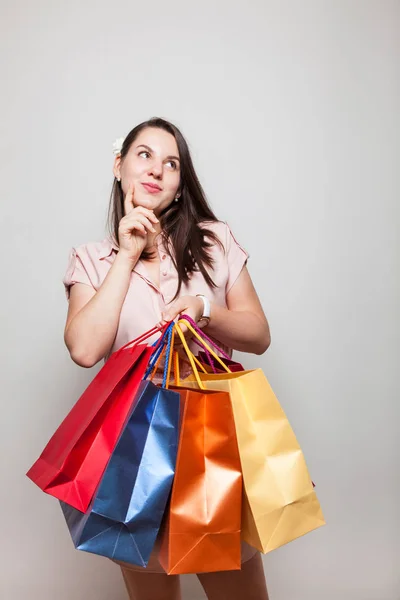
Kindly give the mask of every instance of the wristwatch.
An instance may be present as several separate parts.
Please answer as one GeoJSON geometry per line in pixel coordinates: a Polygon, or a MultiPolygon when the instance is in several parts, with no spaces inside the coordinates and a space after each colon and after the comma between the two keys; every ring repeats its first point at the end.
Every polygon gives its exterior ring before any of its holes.
{"type": "Polygon", "coordinates": [[[203,313],[198,323],[198,326],[202,327],[206,327],[209,323],[210,322],[211,310],[211,305],[209,299],[205,296],[197,293],[197,297],[201,298],[203,302],[203,313]]]}

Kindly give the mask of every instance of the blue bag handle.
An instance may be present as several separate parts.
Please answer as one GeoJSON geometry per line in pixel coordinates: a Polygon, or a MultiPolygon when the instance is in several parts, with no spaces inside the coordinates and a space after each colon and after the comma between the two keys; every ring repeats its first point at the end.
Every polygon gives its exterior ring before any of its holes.
{"type": "Polygon", "coordinates": [[[163,378],[162,385],[163,389],[164,388],[166,387],[168,372],[168,368],[170,356],[172,341],[173,332],[175,324],[174,322],[168,327],[167,332],[167,337],[168,335],[166,353],[163,378]]]}
{"type": "MultiPolygon", "coordinates": [[[[161,338],[152,345],[153,347],[157,346],[157,347],[151,356],[148,367],[144,376],[145,381],[149,377],[160,355],[164,350],[166,344],[168,344],[167,351],[168,358],[169,356],[170,347],[174,322],[171,322],[164,332],[161,338]]],[[[167,371],[164,375],[163,383],[163,387],[165,386],[164,379],[166,383],[167,371]]],[[[168,362],[165,364],[168,365],[168,362]]]]}

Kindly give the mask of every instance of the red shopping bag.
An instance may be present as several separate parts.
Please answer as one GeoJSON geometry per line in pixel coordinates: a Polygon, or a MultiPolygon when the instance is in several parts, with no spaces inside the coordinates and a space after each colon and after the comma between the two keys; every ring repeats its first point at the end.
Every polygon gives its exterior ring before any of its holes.
{"type": "Polygon", "coordinates": [[[87,510],[127,419],[139,385],[142,380],[154,347],[139,343],[159,330],[155,328],[112,354],[53,435],[38,459],[27,473],[28,477],[45,492],[83,512],[87,510]]]}

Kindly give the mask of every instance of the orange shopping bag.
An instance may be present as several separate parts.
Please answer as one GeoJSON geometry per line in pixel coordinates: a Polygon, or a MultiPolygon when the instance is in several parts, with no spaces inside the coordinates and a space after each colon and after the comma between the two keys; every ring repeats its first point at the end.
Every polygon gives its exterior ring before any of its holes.
{"type": "MultiPolygon", "coordinates": [[[[231,402],[227,392],[190,389],[172,386],[173,390],[179,391],[181,398],[181,425],[176,468],[170,503],[161,542],[159,561],[168,574],[194,573],[241,569],[240,523],[241,519],[242,477],[231,402]]],[[[178,360],[176,355],[174,372],[178,372],[178,360]]],[[[183,335],[179,329],[183,345],[187,349],[183,335]]]]}

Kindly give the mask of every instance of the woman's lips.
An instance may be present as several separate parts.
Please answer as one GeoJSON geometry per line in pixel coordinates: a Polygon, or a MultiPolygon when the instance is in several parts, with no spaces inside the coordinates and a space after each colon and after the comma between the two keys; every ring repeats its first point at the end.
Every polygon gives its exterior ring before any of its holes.
{"type": "Polygon", "coordinates": [[[161,191],[159,187],[144,183],[142,183],[142,185],[146,190],[148,192],[152,194],[155,194],[160,192],[161,191]]]}

